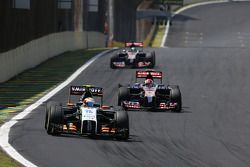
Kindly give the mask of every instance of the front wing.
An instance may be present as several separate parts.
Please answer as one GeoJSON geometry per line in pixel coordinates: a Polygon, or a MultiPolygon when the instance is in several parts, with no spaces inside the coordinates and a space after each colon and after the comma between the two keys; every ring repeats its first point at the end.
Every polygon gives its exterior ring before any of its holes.
{"type": "Polygon", "coordinates": [[[113,65],[114,66],[117,68],[124,68],[129,66],[142,67],[140,68],[147,67],[148,67],[152,65],[152,62],[148,61],[142,61],[134,63],[129,63],[125,61],[115,61],[111,62],[113,65]]]}
{"type": "Polygon", "coordinates": [[[141,110],[148,109],[165,110],[173,110],[177,108],[178,104],[179,103],[173,102],[175,103],[171,102],[162,102],[155,106],[151,105],[153,106],[144,106],[139,103],[141,102],[127,101],[123,101],[122,106],[125,110],[141,110]]]}
{"type": "MultiPolygon", "coordinates": [[[[63,134],[80,135],[78,136],[87,135],[92,135],[92,133],[82,133],[81,131],[81,127],[75,123],[66,123],[68,124],[61,125],[55,124],[54,127],[58,133],[63,134]]],[[[113,126],[103,126],[99,127],[97,131],[96,131],[94,135],[105,136],[114,136],[112,137],[122,136],[124,131],[128,130],[128,129],[112,127],[113,126]]]]}

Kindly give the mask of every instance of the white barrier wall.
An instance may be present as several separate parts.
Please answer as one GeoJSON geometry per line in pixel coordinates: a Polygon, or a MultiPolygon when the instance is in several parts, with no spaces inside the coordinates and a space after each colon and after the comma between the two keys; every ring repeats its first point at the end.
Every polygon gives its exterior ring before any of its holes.
{"type": "Polygon", "coordinates": [[[46,36],[30,42],[17,48],[4,53],[0,53],[0,83],[8,80],[18,74],[28,69],[36,66],[46,60],[52,57],[60,54],[66,51],[68,51],[86,48],[87,40],[88,38],[88,47],[91,48],[101,47],[105,47],[105,38],[104,34],[97,32],[88,32],[86,39],[86,32],[63,32],[61,33],[57,33],[46,36]]]}

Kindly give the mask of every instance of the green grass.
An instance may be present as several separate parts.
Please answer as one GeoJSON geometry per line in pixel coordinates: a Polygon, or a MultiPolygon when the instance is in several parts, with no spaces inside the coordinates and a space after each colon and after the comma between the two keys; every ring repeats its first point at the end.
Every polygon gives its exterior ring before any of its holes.
{"type": "Polygon", "coordinates": [[[6,155],[6,154],[1,151],[0,152],[0,167],[21,167],[21,165],[15,162],[16,161],[12,159],[7,156],[6,155]]]}
{"type": "Polygon", "coordinates": [[[165,32],[166,26],[164,25],[158,25],[158,26],[155,33],[152,41],[151,44],[152,47],[161,47],[161,43],[165,32]]]}
{"type": "MultiPolygon", "coordinates": [[[[39,99],[55,87],[66,79],[81,66],[88,60],[97,54],[105,50],[106,49],[91,49],[89,50],[80,50],[69,52],[64,53],[58,56],[52,58],[32,69],[30,69],[20,74],[8,81],[0,84],[0,124],[4,123],[7,120],[14,114],[19,111],[21,111],[26,107],[34,102],[39,99]]],[[[10,158],[4,153],[0,151],[0,167],[15,167],[20,165],[10,158]]]]}

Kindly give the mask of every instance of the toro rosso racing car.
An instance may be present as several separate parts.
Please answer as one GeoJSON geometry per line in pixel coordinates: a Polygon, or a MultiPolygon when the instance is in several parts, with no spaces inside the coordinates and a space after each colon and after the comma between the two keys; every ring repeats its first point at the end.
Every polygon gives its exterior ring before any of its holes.
{"type": "Polygon", "coordinates": [[[125,86],[119,85],[118,100],[118,105],[123,107],[126,110],[134,110],[147,109],[155,111],[158,110],[168,110],[176,112],[181,112],[182,106],[182,100],[181,93],[178,85],[166,85],[166,86],[162,84],[162,72],[158,71],[154,71],[150,70],[151,71],[137,71],[136,74],[136,83],[131,84],[127,86],[125,86]],[[137,82],[138,78],[142,78],[146,80],[142,83],[137,82]],[[153,81],[157,79],[161,80],[160,81],[160,85],[156,83],[153,81]]]}
{"type": "Polygon", "coordinates": [[[143,51],[143,43],[141,42],[129,42],[125,43],[125,48],[118,52],[114,55],[113,56],[110,61],[110,67],[114,69],[115,68],[121,68],[129,66],[131,67],[138,68],[143,67],[154,68],[155,64],[155,52],[149,52],[143,51]]]}
{"type": "Polygon", "coordinates": [[[45,128],[48,134],[54,135],[67,134],[83,135],[86,136],[95,137],[99,135],[106,136],[111,136],[119,140],[127,140],[129,137],[129,121],[127,111],[120,111],[114,110],[113,106],[103,106],[103,89],[99,87],[90,86],[84,85],[86,86],[70,86],[70,93],[68,102],[66,106],[62,106],[60,103],[51,101],[47,103],[46,108],[45,128]],[[76,103],[72,103],[71,95],[81,96],[76,103]],[[93,97],[101,97],[100,104],[96,103],[93,97]]]}

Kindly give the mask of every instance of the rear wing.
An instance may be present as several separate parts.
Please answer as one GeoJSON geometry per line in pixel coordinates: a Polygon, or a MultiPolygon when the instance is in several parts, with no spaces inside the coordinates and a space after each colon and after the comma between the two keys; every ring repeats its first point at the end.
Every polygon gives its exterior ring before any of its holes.
{"type": "Polygon", "coordinates": [[[88,91],[90,92],[92,96],[97,96],[102,97],[103,95],[103,88],[99,87],[89,86],[71,86],[70,89],[70,95],[82,95],[88,91]]]}
{"type": "Polygon", "coordinates": [[[72,104],[71,99],[71,95],[75,95],[82,96],[84,93],[86,96],[86,93],[88,97],[94,96],[101,97],[101,106],[103,103],[103,88],[99,87],[92,86],[86,85],[82,86],[70,86],[69,94],[68,103],[68,104],[72,104]]]}
{"type": "Polygon", "coordinates": [[[137,78],[145,78],[160,79],[161,81],[162,84],[162,72],[160,71],[136,71],[136,80],[137,82],[137,78]]]}
{"type": "Polygon", "coordinates": [[[143,42],[125,42],[125,47],[143,47],[143,45],[144,47],[143,42]]]}

